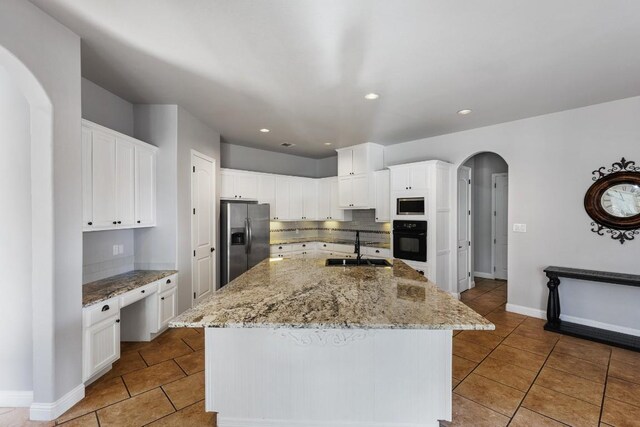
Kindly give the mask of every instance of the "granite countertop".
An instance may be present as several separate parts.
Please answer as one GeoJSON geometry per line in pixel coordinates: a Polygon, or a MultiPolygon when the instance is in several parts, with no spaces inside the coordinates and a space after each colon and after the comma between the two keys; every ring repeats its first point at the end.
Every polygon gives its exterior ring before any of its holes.
{"type": "Polygon", "coordinates": [[[129,272],[85,284],[82,288],[83,292],[83,307],[85,307],[109,299],[115,296],[120,295],[137,288],[177,273],[177,270],[134,270],[129,272]]]}
{"type": "Polygon", "coordinates": [[[280,259],[276,260],[265,260],[169,323],[171,327],[270,328],[280,327],[297,328],[422,329],[491,330],[496,327],[477,313],[436,286],[400,260],[393,260],[393,267],[325,267],[323,259],[280,259]]]}
{"type": "MultiPolygon", "coordinates": [[[[329,238],[309,237],[307,238],[303,237],[297,238],[293,238],[281,239],[277,239],[271,240],[270,245],[282,245],[300,243],[309,243],[314,242],[325,243],[342,244],[351,246],[355,245],[355,239],[347,239],[329,238]]],[[[391,246],[390,243],[380,242],[372,242],[361,240],[361,246],[385,249],[390,249],[391,246]]]]}

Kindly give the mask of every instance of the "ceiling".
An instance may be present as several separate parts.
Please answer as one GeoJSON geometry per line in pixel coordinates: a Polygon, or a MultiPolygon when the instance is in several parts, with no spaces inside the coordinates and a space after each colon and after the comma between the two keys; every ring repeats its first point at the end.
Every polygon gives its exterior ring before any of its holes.
{"type": "Polygon", "coordinates": [[[640,1],[634,0],[414,0],[233,0],[31,0],[82,37],[82,75],[133,103],[177,103],[220,132],[225,142],[316,158],[335,155],[332,149],[369,141],[386,145],[634,96],[640,95],[640,1]],[[381,95],[375,102],[363,98],[370,91],[381,95]],[[455,112],[466,107],[474,111],[463,117],[455,112]],[[284,141],[297,144],[289,149],[280,146],[284,141]]]}

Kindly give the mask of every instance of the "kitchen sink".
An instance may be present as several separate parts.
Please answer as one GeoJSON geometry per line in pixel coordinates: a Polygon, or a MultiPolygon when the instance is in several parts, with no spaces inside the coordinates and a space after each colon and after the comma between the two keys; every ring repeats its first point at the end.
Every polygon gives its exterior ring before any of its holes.
{"type": "Polygon", "coordinates": [[[391,266],[391,263],[384,259],[362,259],[358,261],[357,259],[327,259],[325,265],[328,266],[357,266],[366,267],[387,266],[391,266]]]}

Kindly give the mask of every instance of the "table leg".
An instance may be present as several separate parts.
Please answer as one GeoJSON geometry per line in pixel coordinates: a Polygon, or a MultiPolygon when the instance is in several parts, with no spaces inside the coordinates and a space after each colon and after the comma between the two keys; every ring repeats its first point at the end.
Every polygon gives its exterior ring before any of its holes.
{"type": "Polygon", "coordinates": [[[547,284],[549,291],[547,309],[547,319],[550,324],[556,324],[560,323],[560,303],[558,289],[560,282],[559,278],[556,275],[547,273],[549,280],[547,284]]]}

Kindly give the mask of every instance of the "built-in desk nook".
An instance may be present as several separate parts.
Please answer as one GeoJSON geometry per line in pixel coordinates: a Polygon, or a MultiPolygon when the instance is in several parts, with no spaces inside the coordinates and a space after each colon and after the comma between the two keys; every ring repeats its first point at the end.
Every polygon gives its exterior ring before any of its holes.
{"type": "Polygon", "coordinates": [[[595,282],[601,282],[610,284],[640,287],[640,275],[588,270],[553,266],[549,266],[544,271],[549,279],[547,284],[549,291],[547,310],[547,323],[543,329],[551,331],[633,350],[640,351],[640,337],[564,321],[560,320],[560,302],[558,290],[560,283],[560,277],[595,282]]]}

